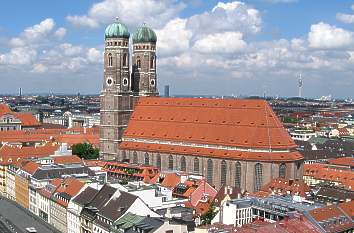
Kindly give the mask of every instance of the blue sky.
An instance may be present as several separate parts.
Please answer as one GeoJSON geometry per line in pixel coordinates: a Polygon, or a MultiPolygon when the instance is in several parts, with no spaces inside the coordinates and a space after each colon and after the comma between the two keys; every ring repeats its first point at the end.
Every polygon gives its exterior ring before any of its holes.
{"type": "Polygon", "coordinates": [[[304,80],[304,96],[315,97],[331,94],[339,98],[354,97],[354,75],[354,11],[352,7],[354,1],[338,0],[250,0],[241,1],[189,0],[182,1],[172,0],[112,0],[92,1],[88,0],[34,1],[13,1],[2,1],[0,12],[0,93],[15,93],[20,86],[28,93],[53,91],[59,93],[99,93],[103,76],[102,58],[104,29],[117,15],[129,28],[131,33],[144,22],[154,29],[158,36],[158,80],[161,92],[163,85],[170,84],[172,94],[261,95],[265,92],[269,95],[294,96],[298,93],[296,86],[298,73],[302,73],[304,80]]]}

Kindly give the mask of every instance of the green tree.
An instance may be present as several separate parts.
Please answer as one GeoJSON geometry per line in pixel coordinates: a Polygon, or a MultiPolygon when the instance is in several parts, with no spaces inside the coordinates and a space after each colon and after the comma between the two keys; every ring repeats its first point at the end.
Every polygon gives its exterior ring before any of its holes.
{"type": "Polygon", "coordinates": [[[201,215],[201,223],[202,225],[211,224],[212,219],[216,216],[217,212],[216,208],[214,204],[213,203],[205,214],[201,215]]]}
{"type": "Polygon", "coordinates": [[[93,147],[91,144],[87,143],[81,143],[77,144],[74,144],[72,147],[72,152],[74,155],[78,155],[80,158],[87,159],[97,159],[99,156],[99,149],[93,147]]]}

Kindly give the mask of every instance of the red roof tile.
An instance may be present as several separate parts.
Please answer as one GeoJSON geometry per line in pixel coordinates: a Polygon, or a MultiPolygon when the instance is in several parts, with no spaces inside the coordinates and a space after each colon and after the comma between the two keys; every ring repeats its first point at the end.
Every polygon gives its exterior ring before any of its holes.
{"type": "Polygon", "coordinates": [[[340,158],[330,159],[328,162],[331,164],[337,165],[348,166],[354,167],[354,158],[352,157],[342,157],[340,158]]]}
{"type": "Polygon", "coordinates": [[[26,171],[27,172],[32,175],[35,173],[40,166],[40,165],[34,162],[30,161],[26,161],[26,163],[22,166],[22,170],[26,171]]]}
{"type": "Polygon", "coordinates": [[[181,177],[179,176],[175,173],[167,173],[164,179],[161,184],[161,186],[169,188],[173,188],[178,184],[181,182],[181,177]]]}
{"type": "Polygon", "coordinates": [[[249,148],[275,148],[284,149],[295,148],[296,145],[282,125],[273,111],[266,101],[260,100],[244,100],[218,99],[174,98],[147,97],[140,98],[131,117],[127,128],[124,133],[124,138],[135,138],[157,140],[167,140],[172,141],[231,146],[249,148]]]}
{"type": "Polygon", "coordinates": [[[12,112],[10,108],[9,109],[8,105],[4,104],[0,104],[0,116],[7,113],[11,113],[12,112]]]}
{"type": "Polygon", "coordinates": [[[4,146],[0,148],[0,156],[10,156],[14,157],[15,156],[23,158],[29,158],[34,157],[38,158],[42,157],[46,157],[50,155],[53,155],[54,153],[59,147],[58,145],[47,145],[35,147],[20,147],[8,145],[4,145],[4,146]]]}
{"type": "Polygon", "coordinates": [[[213,157],[231,159],[249,160],[258,161],[289,161],[302,160],[303,156],[299,152],[295,151],[291,152],[255,152],[232,150],[226,150],[209,148],[205,148],[184,146],[171,145],[136,142],[122,142],[120,145],[120,149],[128,150],[160,152],[161,153],[171,153],[201,156],[213,157]]]}
{"type": "Polygon", "coordinates": [[[78,164],[82,163],[82,161],[78,156],[74,155],[69,155],[67,156],[57,156],[53,157],[54,159],[54,163],[57,164],[78,164]]]}
{"type": "Polygon", "coordinates": [[[21,122],[21,125],[27,127],[31,127],[31,126],[35,127],[40,126],[40,124],[36,118],[30,113],[26,113],[18,112],[20,113],[14,112],[13,111],[14,116],[18,118],[21,122]]]}

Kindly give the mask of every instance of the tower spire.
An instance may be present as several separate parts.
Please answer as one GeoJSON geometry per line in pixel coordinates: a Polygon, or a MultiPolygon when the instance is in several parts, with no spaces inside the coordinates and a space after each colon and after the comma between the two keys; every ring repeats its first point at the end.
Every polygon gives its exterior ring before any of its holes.
{"type": "Polygon", "coordinates": [[[302,98],[302,88],[303,84],[302,75],[300,72],[298,80],[298,87],[299,91],[298,89],[299,92],[298,97],[301,98],[302,98]]]}

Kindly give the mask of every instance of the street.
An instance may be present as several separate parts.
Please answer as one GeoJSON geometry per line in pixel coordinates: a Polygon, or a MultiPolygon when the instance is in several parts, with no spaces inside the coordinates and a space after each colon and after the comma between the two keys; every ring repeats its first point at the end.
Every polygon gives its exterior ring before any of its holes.
{"type": "Polygon", "coordinates": [[[34,227],[38,233],[59,233],[55,230],[51,226],[40,219],[27,210],[19,206],[15,203],[5,198],[1,197],[0,200],[0,233],[26,233],[26,228],[30,227],[34,227]]]}

